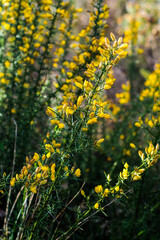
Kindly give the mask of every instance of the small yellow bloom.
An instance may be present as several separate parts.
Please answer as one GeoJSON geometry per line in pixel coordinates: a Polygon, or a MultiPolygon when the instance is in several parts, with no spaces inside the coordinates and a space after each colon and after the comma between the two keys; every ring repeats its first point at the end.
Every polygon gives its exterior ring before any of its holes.
{"type": "Polygon", "coordinates": [[[124,164],[124,168],[128,169],[129,166],[127,162],[124,164]]]}
{"type": "Polygon", "coordinates": [[[106,139],[102,138],[97,141],[95,143],[96,146],[100,147],[100,144],[106,139]]]}
{"type": "Polygon", "coordinates": [[[10,180],[10,185],[13,186],[14,186],[16,181],[15,177],[10,180]]]}
{"type": "Polygon", "coordinates": [[[131,143],[130,144],[131,149],[132,148],[136,148],[135,144],[131,143]]]}
{"type": "Polygon", "coordinates": [[[84,190],[81,190],[81,195],[85,197],[86,197],[84,190]]]}
{"type": "Polygon", "coordinates": [[[55,114],[53,109],[49,107],[47,107],[46,114],[52,117],[55,117],[55,114]]]}
{"type": "Polygon", "coordinates": [[[144,169],[140,169],[137,171],[141,174],[146,170],[144,169]]]}
{"type": "Polygon", "coordinates": [[[55,174],[55,170],[56,164],[54,164],[56,163],[52,164],[51,169],[51,173],[54,174],[55,174]]]}
{"type": "Polygon", "coordinates": [[[30,88],[30,84],[29,83],[25,83],[24,82],[23,87],[27,89],[30,88]]]}
{"type": "Polygon", "coordinates": [[[49,167],[46,165],[47,166],[42,166],[41,169],[43,171],[47,171],[48,172],[49,171],[49,167]]]}
{"type": "Polygon", "coordinates": [[[34,156],[33,157],[35,161],[38,161],[39,160],[39,156],[38,153],[34,153],[34,156]]]}
{"type": "Polygon", "coordinates": [[[0,72],[0,78],[4,77],[4,73],[2,72],[0,72]]]}
{"type": "Polygon", "coordinates": [[[83,99],[83,96],[79,96],[77,100],[77,107],[80,107],[82,103],[83,99]]]}
{"type": "Polygon", "coordinates": [[[133,176],[132,180],[135,181],[142,179],[141,178],[141,176],[140,175],[137,175],[133,176]]]}
{"type": "Polygon", "coordinates": [[[9,68],[10,67],[10,63],[7,59],[4,64],[6,68],[9,68]]]}
{"type": "Polygon", "coordinates": [[[128,170],[125,168],[124,167],[122,174],[123,178],[126,179],[128,178],[128,170]]]}
{"type": "Polygon", "coordinates": [[[89,119],[87,122],[87,124],[92,124],[97,122],[97,118],[96,117],[89,119]]]}
{"type": "Polygon", "coordinates": [[[83,89],[83,85],[81,83],[77,82],[75,82],[75,84],[78,88],[83,89]]]}
{"type": "Polygon", "coordinates": [[[148,124],[151,128],[155,125],[154,124],[152,120],[150,120],[149,119],[148,124]]]}
{"type": "Polygon", "coordinates": [[[95,209],[98,209],[99,207],[99,203],[96,203],[94,206],[95,209]]]}
{"type": "Polygon", "coordinates": [[[104,191],[104,196],[107,197],[108,197],[109,192],[110,192],[108,188],[107,187],[104,191]]]}
{"type": "Polygon", "coordinates": [[[36,174],[36,179],[40,179],[41,177],[41,173],[37,173],[39,174],[36,174]]]}
{"type": "Polygon", "coordinates": [[[75,111],[71,108],[67,107],[66,112],[67,117],[68,115],[72,115],[74,112],[75,111]]]}
{"type": "Polygon", "coordinates": [[[68,167],[66,166],[65,165],[64,170],[67,172],[68,171],[68,167]]]}
{"type": "Polygon", "coordinates": [[[36,185],[32,184],[34,185],[31,185],[30,190],[31,192],[36,193],[37,193],[36,189],[36,185]]]}
{"type": "Polygon", "coordinates": [[[48,152],[46,155],[47,158],[50,158],[51,156],[51,152],[48,152]]]}
{"type": "Polygon", "coordinates": [[[110,176],[110,174],[107,175],[107,180],[110,181],[111,181],[110,176]]]}
{"type": "Polygon", "coordinates": [[[78,170],[77,168],[74,174],[76,177],[80,177],[81,175],[81,171],[78,167],[78,170]]]}
{"type": "Polygon", "coordinates": [[[95,187],[95,191],[97,194],[102,192],[103,190],[103,189],[102,185],[99,185],[95,187]]]}
{"type": "Polygon", "coordinates": [[[141,127],[141,124],[138,122],[136,122],[135,125],[137,127],[141,127]]]}
{"type": "Polygon", "coordinates": [[[17,113],[16,112],[16,111],[13,107],[11,110],[12,115],[13,114],[17,113]]]}
{"type": "Polygon", "coordinates": [[[54,181],[55,181],[55,175],[53,174],[51,174],[51,180],[54,181]]]}
{"type": "Polygon", "coordinates": [[[116,186],[115,189],[116,192],[120,191],[119,190],[119,186],[116,186]]]}
{"type": "Polygon", "coordinates": [[[63,123],[59,123],[58,125],[59,129],[63,129],[64,128],[64,124],[63,123]]]}
{"type": "Polygon", "coordinates": [[[124,134],[120,135],[120,139],[123,140],[124,139],[124,135],[122,135],[124,134]]]}

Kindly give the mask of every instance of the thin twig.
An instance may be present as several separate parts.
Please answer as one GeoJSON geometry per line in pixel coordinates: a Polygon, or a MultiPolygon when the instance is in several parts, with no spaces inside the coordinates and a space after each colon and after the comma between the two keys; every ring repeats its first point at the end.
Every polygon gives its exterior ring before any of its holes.
{"type": "MultiPolygon", "coordinates": [[[[56,221],[60,216],[66,209],[73,201],[78,195],[80,193],[84,186],[86,182],[84,182],[79,190],[75,195],[66,205],[62,210],[56,217],[54,221],[56,221]]],[[[53,237],[52,235],[52,239],[53,239],[57,231],[60,224],[60,221],[59,221],[56,228],[53,237]]]]}
{"type": "Polygon", "coordinates": [[[11,216],[17,201],[18,201],[18,199],[20,195],[24,188],[24,186],[22,186],[18,194],[17,195],[17,196],[13,204],[8,218],[8,223],[9,221],[11,216]]]}
{"type": "MultiPolygon", "coordinates": [[[[12,188],[10,184],[10,186],[7,200],[5,215],[4,223],[3,228],[6,234],[7,236],[8,234],[8,221],[7,216],[8,218],[9,205],[11,194],[12,188]]],[[[15,120],[16,119],[12,119],[12,120],[15,125],[15,135],[14,146],[13,159],[12,168],[11,179],[13,178],[15,166],[16,153],[17,141],[17,124],[15,120]]]]}
{"type": "Polygon", "coordinates": [[[28,207],[26,211],[26,217],[27,219],[29,209],[34,196],[34,193],[32,193],[29,200],[28,207]]]}
{"type": "Polygon", "coordinates": [[[79,194],[84,186],[86,182],[84,182],[81,187],[80,189],[76,194],[66,205],[58,215],[56,216],[55,221],[56,221],[59,217],[66,209],[72,202],[79,194]]]}
{"type": "Polygon", "coordinates": [[[39,200],[36,206],[34,206],[33,212],[31,217],[29,219],[27,223],[27,226],[29,224],[34,217],[36,211],[40,204],[41,200],[41,194],[39,197],[39,200]]]}
{"type": "Polygon", "coordinates": [[[24,203],[23,204],[24,208],[23,206],[23,211],[21,225],[19,228],[19,232],[18,232],[16,240],[22,240],[23,235],[24,231],[22,230],[24,230],[23,226],[25,219],[25,215],[27,207],[28,192],[26,188],[24,203]]]}
{"type": "MultiPolygon", "coordinates": [[[[79,227],[76,227],[72,233],[67,237],[64,239],[66,240],[70,238],[78,229],[88,221],[89,221],[90,218],[102,210],[100,209],[98,210],[90,215],[90,216],[87,217],[76,225],[79,227]]],[[[105,205],[102,209],[104,209],[110,205],[118,200],[119,199],[115,199],[113,200],[109,203],[105,205]]],[[[56,238],[56,240],[60,240],[64,235],[65,237],[65,233],[63,233],[60,237],[56,238]]],[[[125,195],[129,192],[132,190],[128,190],[125,194],[125,195]]]]}

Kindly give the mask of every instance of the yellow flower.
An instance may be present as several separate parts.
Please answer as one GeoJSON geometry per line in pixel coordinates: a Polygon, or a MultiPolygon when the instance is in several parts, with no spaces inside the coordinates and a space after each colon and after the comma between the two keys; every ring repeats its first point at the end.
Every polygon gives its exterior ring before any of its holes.
{"type": "Polygon", "coordinates": [[[0,78],[4,77],[4,73],[2,72],[0,72],[0,78]]]}
{"type": "Polygon", "coordinates": [[[87,124],[92,124],[97,122],[97,118],[96,117],[89,119],[87,122],[87,124]]]}
{"type": "Polygon", "coordinates": [[[86,197],[84,190],[81,190],[81,195],[85,197],[86,197]]]}
{"type": "Polygon", "coordinates": [[[55,170],[56,164],[54,164],[56,163],[52,164],[51,169],[51,173],[54,174],[55,174],[55,170]]]}
{"type": "Polygon", "coordinates": [[[55,181],[55,175],[53,174],[51,174],[51,180],[54,181],[55,181]]]}
{"type": "Polygon", "coordinates": [[[122,174],[123,178],[126,179],[128,178],[128,170],[125,168],[124,167],[122,174]]]}
{"type": "Polygon", "coordinates": [[[10,63],[7,59],[4,64],[6,68],[9,68],[10,67],[10,63]]]}
{"type": "Polygon", "coordinates": [[[120,139],[123,140],[124,139],[124,135],[122,135],[124,134],[120,135],[120,139]]]}
{"type": "Polygon", "coordinates": [[[35,161],[38,161],[39,160],[39,156],[38,153],[34,153],[34,156],[33,157],[35,161]]]}
{"type": "Polygon", "coordinates": [[[149,119],[148,124],[151,128],[154,126],[154,124],[151,119],[150,121],[149,119]]]}
{"type": "Polygon", "coordinates": [[[16,181],[15,177],[10,180],[10,185],[13,186],[14,186],[16,181]]]}
{"type": "Polygon", "coordinates": [[[77,107],[80,107],[82,103],[83,99],[83,96],[79,96],[77,100],[77,107]]]}
{"type": "Polygon", "coordinates": [[[63,123],[59,123],[58,125],[59,129],[63,129],[64,128],[64,124],[63,123]]]}
{"type": "Polygon", "coordinates": [[[25,83],[24,82],[23,87],[27,89],[30,88],[30,84],[29,83],[25,83]]]}
{"type": "Polygon", "coordinates": [[[131,149],[132,148],[136,148],[135,144],[131,143],[130,144],[131,149]]]}
{"type": "Polygon", "coordinates": [[[75,111],[71,108],[67,107],[66,112],[67,117],[68,115],[72,115],[74,112],[75,111]]]}
{"type": "Polygon", "coordinates": [[[3,22],[1,23],[7,31],[8,30],[10,29],[10,25],[7,23],[3,22]]]}
{"type": "Polygon", "coordinates": [[[81,175],[81,171],[78,167],[78,170],[77,168],[74,174],[76,177],[80,177],[81,175]]]}
{"type": "Polygon", "coordinates": [[[116,186],[115,189],[116,192],[120,191],[119,190],[119,186],[116,186]]]}
{"type": "Polygon", "coordinates": [[[46,114],[52,117],[55,117],[55,114],[53,109],[49,107],[47,107],[46,114]]]}
{"type": "Polygon", "coordinates": [[[12,115],[13,114],[17,113],[16,112],[16,111],[13,107],[11,110],[12,115]]]}
{"type": "Polygon", "coordinates": [[[110,181],[111,181],[110,176],[110,174],[107,175],[107,180],[110,181]]]}
{"type": "Polygon", "coordinates": [[[95,141],[95,145],[99,147],[100,147],[100,144],[106,139],[102,138],[97,141],[95,141]]]}
{"type": "Polygon", "coordinates": [[[128,169],[129,166],[127,162],[124,164],[124,168],[127,169],[128,169]]]}
{"type": "Polygon", "coordinates": [[[108,197],[109,192],[110,192],[108,188],[107,187],[104,191],[104,196],[107,197],[108,197]]]}
{"type": "Polygon", "coordinates": [[[46,154],[47,158],[50,158],[51,156],[51,152],[49,152],[46,154]]]}
{"type": "Polygon", "coordinates": [[[99,185],[95,187],[95,191],[97,194],[102,192],[103,190],[103,189],[102,185],[99,185]]]}
{"type": "Polygon", "coordinates": [[[77,82],[75,82],[75,84],[78,88],[82,89],[83,87],[83,85],[81,83],[77,82]]]}
{"type": "Polygon", "coordinates": [[[135,125],[137,127],[141,127],[141,124],[138,122],[136,122],[135,125]]]}
{"type": "Polygon", "coordinates": [[[32,184],[34,185],[31,185],[30,190],[31,192],[36,193],[37,193],[36,189],[36,185],[32,184]]]}
{"type": "Polygon", "coordinates": [[[47,171],[48,172],[49,171],[49,167],[46,165],[47,166],[42,166],[41,169],[43,171],[47,171]]]}
{"type": "Polygon", "coordinates": [[[95,209],[98,209],[99,207],[99,203],[96,203],[94,206],[95,209]]]}
{"type": "Polygon", "coordinates": [[[132,180],[135,181],[142,179],[141,178],[141,176],[139,175],[135,175],[132,180]]]}
{"type": "Polygon", "coordinates": [[[64,170],[67,172],[68,171],[68,167],[66,166],[65,165],[64,170]]]}

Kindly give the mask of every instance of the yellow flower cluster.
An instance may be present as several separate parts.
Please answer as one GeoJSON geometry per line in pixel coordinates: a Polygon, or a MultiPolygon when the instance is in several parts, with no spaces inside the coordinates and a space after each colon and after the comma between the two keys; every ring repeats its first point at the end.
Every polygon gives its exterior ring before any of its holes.
{"type": "Polygon", "coordinates": [[[146,47],[148,43],[152,41],[152,43],[156,44],[156,42],[152,34],[158,23],[159,19],[160,9],[156,8],[154,3],[153,2],[143,1],[144,0],[137,2],[138,1],[131,2],[127,2],[126,5],[126,12],[123,16],[118,19],[118,23],[120,24],[125,36],[123,41],[129,43],[129,54],[138,53],[138,54],[142,54],[144,50],[140,47],[145,47],[146,44],[146,47]],[[150,21],[149,19],[151,19],[154,18],[154,21],[150,21]]]}
{"type": "MultiPolygon", "coordinates": [[[[95,188],[95,192],[98,194],[99,198],[98,202],[95,203],[94,207],[95,209],[99,209],[100,207],[100,202],[103,202],[104,197],[108,197],[109,194],[116,195],[117,198],[121,197],[122,194],[123,196],[123,189],[119,187],[128,179],[131,179],[132,181],[136,181],[141,179],[142,174],[146,171],[146,169],[152,166],[156,163],[160,156],[158,150],[159,152],[159,144],[158,144],[154,147],[152,143],[150,142],[148,147],[145,148],[145,154],[140,151],[138,153],[140,157],[142,162],[140,166],[139,167],[135,167],[133,171],[130,171],[129,169],[129,165],[126,161],[124,164],[124,166],[122,172],[120,172],[118,181],[114,187],[110,186],[111,178],[110,180],[110,175],[106,175],[106,184],[104,188],[102,185],[97,185],[95,188]],[[108,188],[106,188],[106,185],[108,185],[108,188]],[[146,153],[146,157],[145,155],[146,153]]],[[[135,146],[132,142],[130,145],[134,148],[135,148],[135,146]]]]}
{"type": "Polygon", "coordinates": [[[160,64],[156,64],[155,66],[155,70],[149,75],[145,83],[145,89],[142,90],[139,97],[140,101],[144,102],[146,101],[148,106],[150,109],[150,113],[152,113],[152,116],[149,116],[149,119],[146,115],[144,122],[140,116],[138,121],[135,123],[135,126],[140,127],[145,124],[151,128],[152,128],[160,124],[160,113],[159,115],[160,107],[159,101],[160,99],[160,64]]]}
{"type": "Polygon", "coordinates": [[[119,103],[122,104],[127,104],[130,100],[130,82],[128,81],[127,80],[126,84],[122,84],[122,86],[123,92],[115,94],[117,95],[115,96],[119,99],[119,103]]]}
{"type": "Polygon", "coordinates": [[[81,110],[81,114],[80,117],[86,121],[87,119],[87,124],[86,126],[97,122],[98,118],[105,118],[107,119],[111,117],[107,112],[108,101],[103,101],[100,93],[106,89],[110,89],[113,84],[115,80],[113,77],[111,70],[114,65],[123,57],[125,57],[127,53],[126,48],[127,50],[128,45],[122,43],[122,37],[116,40],[114,34],[111,34],[111,38],[113,42],[112,46],[109,39],[102,37],[98,40],[94,40],[93,43],[97,50],[97,54],[94,60],[89,64],[87,64],[87,68],[84,73],[85,79],[80,76],[74,76],[74,78],[70,76],[70,80],[67,79],[61,90],[63,90],[63,100],[61,104],[57,108],[58,111],[55,118],[54,111],[56,114],[56,110],[52,109],[49,114],[49,107],[47,110],[47,114],[54,118],[55,122],[60,115],[62,119],[66,119],[69,121],[70,116],[74,114],[78,114],[79,110],[81,110]],[[77,93],[81,90],[81,95],[77,98],[77,93]],[[88,107],[88,103],[90,104],[88,107]]]}
{"type": "Polygon", "coordinates": [[[20,174],[16,174],[16,177],[12,178],[10,182],[11,186],[14,186],[16,182],[24,182],[26,187],[30,189],[33,193],[36,193],[37,191],[37,187],[47,184],[49,177],[53,182],[55,179],[56,170],[55,172],[56,164],[54,163],[52,163],[50,167],[48,165],[44,165],[44,161],[45,159],[44,155],[43,155],[40,160],[40,157],[38,153],[34,153],[34,155],[32,159],[30,161],[28,157],[26,157],[26,165],[24,166],[23,167],[20,174]]]}
{"type": "Polygon", "coordinates": [[[160,109],[159,103],[160,93],[160,64],[156,64],[155,66],[155,70],[151,73],[145,83],[146,88],[141,92],[140,96],[140,100],[143,101],[147,98],[149,98],[153,99],[154,103],[153,108],[153,112],[158,112],[160,109]]]}

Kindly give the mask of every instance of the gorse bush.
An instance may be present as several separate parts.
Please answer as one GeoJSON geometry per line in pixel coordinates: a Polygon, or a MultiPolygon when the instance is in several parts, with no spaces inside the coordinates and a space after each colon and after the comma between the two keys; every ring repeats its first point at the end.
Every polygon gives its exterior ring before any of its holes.
{"type": "MultiPolygon", "coordinates": [[[[160,123],[159,106],[160,65],[156,64],[154,72],[147,75],[145,86],[139,94],[134,86],[134,61],[136,54],[143,53],[139,47],[135,55],[137,47],[138,25],[131,21],[134,32],[125,31],[124,39],[108,32],[107,18],[109,17],[109,8],[103,1],[95,0],[90,4],[88,25],[83,29],[79,24],[79,17],[83,12],[82,8],[76,9],[72,1],[52,0],[29,1],[21,0],[10,1],[2,0],[0,7],[1,14],[0,43],[1,52],[0,73],[0,105],[1,137],[0,141],[1,155],[1,194],[2,200],[5,204],[5,215],[1,235],[1,239],[78,239],[77,232],[84,239],[94,239],[93,235],[81,234],[82,226],[97,214],[102,214],[107,219],[107,208],[116,203],[120,203],[130,195],[135,214],[129,230],[123,237],[134,240],[139,233],[143,235],[144,229],[138,229],[137,235],[132,234],[136,228],[133,222],[139,210],[138,206],[143,185],[139,190],[136,183],[132,185],[133,181],[143,182],[148,169],[156,163],[159,157],[159,127],[160,123]],[[123,92],[115,94],[113,99],[108,97],[109,91],[114,88],[115,79],[114,71],[126,57],[129,49],[128,65],[129,73],[129,81],[122,85],[123,92]],[[134,204],[135,196],[139,196],[138,205],[134,204]]],[[[99,234],[98,238],[105,236],[109,233],[99,234]]],[[[117,230],[115,233],[112,239],[116,239],[117,230]]]]}

